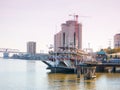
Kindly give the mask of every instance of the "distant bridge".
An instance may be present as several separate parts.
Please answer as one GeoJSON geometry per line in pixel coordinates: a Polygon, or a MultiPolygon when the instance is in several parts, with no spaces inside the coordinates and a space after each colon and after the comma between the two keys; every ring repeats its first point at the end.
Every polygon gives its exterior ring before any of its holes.
{"type": "Polygon", "coordinates": [[[17,49],[4,48],[0,48],[0,52],[5,53],[18,53],[21,52],[17,49]]]}
{"type": "Polygon", "coordinates": [[[21,52],[17,49],[4,48],[0,48],[0,53],[3,53],[3,57],[6,58],[10,57],[9,56],[9,53],[19,53],[21,52]]]}
{"type": "Polygon", "coordinates": [[[20,54],[22,55],[17,59],[32,59],[30,60],[34,59],[37,59],[44,60],[48,59],[48,54],[42,53],[37,53],[34,55],[27,55],[27,52],[21,52],[17,49],[4,48],[0,48],[0,53],[3,53],[3,58],[9,58],[9,54],[11,53],[20,54]]]}

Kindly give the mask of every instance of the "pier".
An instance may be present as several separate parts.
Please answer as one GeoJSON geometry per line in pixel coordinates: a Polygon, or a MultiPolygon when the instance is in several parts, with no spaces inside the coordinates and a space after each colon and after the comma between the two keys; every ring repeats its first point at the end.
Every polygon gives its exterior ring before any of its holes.
{"type": "Polygon", "coordinates": [[[96,77],[95,72],[96,74],[96,69],[98,66],[98,69],[102,68],[103,71],[101,72],[103,72],[106,67],[111,67],[112,68],[112,72],[116,72],[116,67],[120,67],[120,63],[98,63],[88,62],[90,63],[86,63],[78,64],[77,67],[77,78],[80,78],[80,75],[83,74],[85,79],[92,79],[96,77]]]}

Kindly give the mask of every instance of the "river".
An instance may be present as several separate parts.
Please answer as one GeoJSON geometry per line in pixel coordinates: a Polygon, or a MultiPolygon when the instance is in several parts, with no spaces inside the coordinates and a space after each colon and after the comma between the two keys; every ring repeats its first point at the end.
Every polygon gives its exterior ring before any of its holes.
{"type": "Polygon", "coordinates": [[[93,80],[84,80],[82,75],[80,79],[77,79],[76,74],[65,74],[49,73],[50,71],[45,69],[47,66],[43,63],[40,61],[23,60],[9,59],[0,59],[0,90],[120,90],[120,73],[97,73],[97,78],[93,80]]]}

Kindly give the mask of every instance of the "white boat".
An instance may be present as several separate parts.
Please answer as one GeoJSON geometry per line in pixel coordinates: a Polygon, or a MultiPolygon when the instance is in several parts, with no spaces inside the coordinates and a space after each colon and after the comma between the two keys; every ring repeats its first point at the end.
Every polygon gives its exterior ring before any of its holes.
{"type": "Polygon", "coordinates": [[[57,72],[62,73],[76,73],[76,68],[77,64],[84,62],[87,58],[87,53],[84,52],[84,51],[76,49],[77,48],[67,47],[59,47],[60,50],[57,52],[49,52],[49,59],[47,60],[43,60],[43,62],[49,66],[46,68],[51,70],[51,72],[54,72],[59,73],[57,72]]]}

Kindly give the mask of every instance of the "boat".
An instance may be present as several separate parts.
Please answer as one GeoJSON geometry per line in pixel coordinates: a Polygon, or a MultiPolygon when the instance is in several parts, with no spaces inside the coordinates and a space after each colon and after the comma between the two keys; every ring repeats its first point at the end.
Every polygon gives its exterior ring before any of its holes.
{"type": "Polygon", "coordinates": [[[59,48],[58,52],[49,52],[49,56],[48,60],[44,60],[41,62],[45,63],[48,67],[46,68],[51,70],[51,72],[56,73],[76,73],[76,68],[78,64],[83,63],[86,59],[87,61],[86,55],[87,57],[87,53],[82,50],[77,49],[72,47],[59,47],[59,48]]]}

